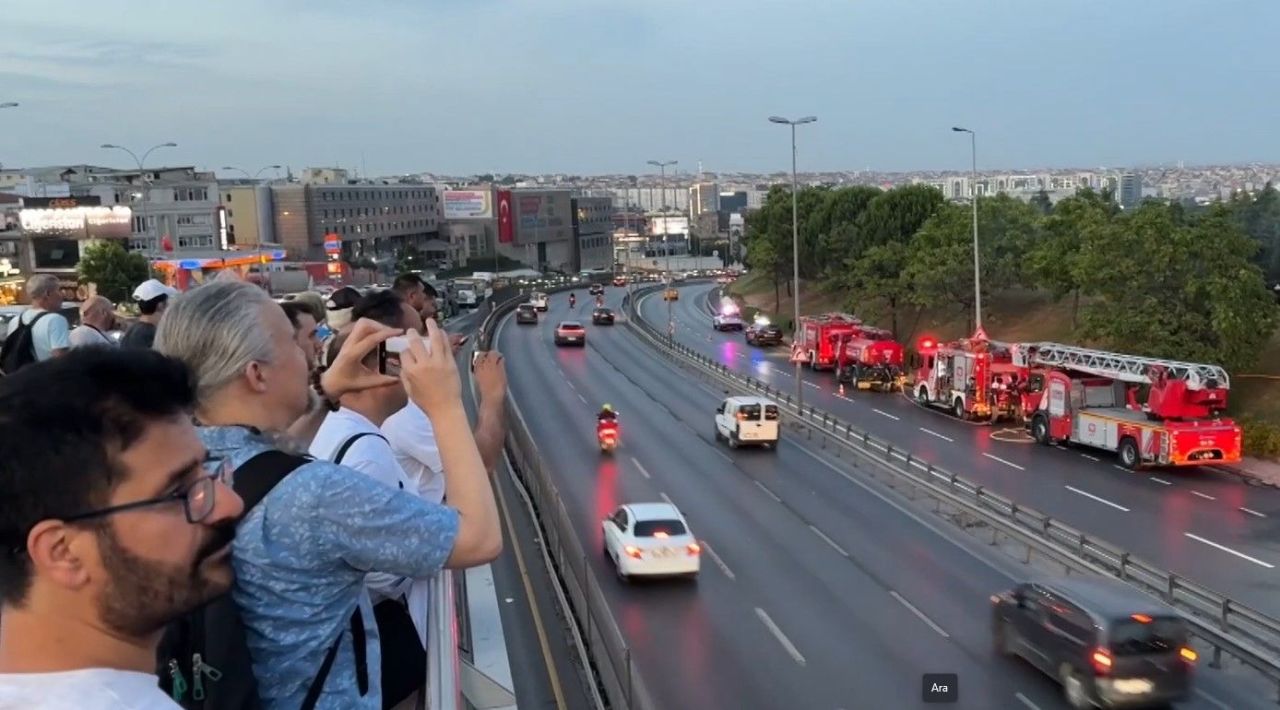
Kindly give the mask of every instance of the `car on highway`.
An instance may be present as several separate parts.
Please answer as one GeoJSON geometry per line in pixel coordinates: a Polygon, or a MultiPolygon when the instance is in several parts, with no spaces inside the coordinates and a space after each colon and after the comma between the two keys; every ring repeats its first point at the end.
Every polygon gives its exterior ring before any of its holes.
{"type": "Polygon", "coordinates": [[[638,576],[685,576],[695,579],[700,569],[701,546],[690,530],[684,517],[674,505],[665,502],[624,504],[602,522],[604,555],[613,561],[618,578],[625,581],[638,576]]]}
{"type": "Polygon", "coordinates": [[[737,448],[742,445],[759,445],[776,449],[780,436],[780,424],[779,409],[777,404],[765,398],[752,396],[734,396],[726,399],[717,407],[715,418],[715,437],[717,441],[726,440],[730,448],[737,448]]]}
{"type": "Polygon", "coordinates": [[[1123,582],[1103,577],[1074,576],[1024,582],[1007,591],[991,596],[993,641],[998,654],[1020,658],[1061,683],[1067,703],[1074,708],[1117,708],[1163,706],[1189,697],[1198,653],[1188,645],[1189,627],[1185,619],[1169,606],[1123,582]]]}
{"type": "Polygon", "coordinates": [[[725,285],[732,284],[734,280],[733,278],[727,275],[722,275],[715,278],[715,283],[721,285],[725,285]]]}
{"type": "Polygon", "coordinates": [[[615,321],[615,314],[610,308],[604,307],[596,307],[592,313],[592,323],[595,325],[613,325],[615,321]]]}
{"type": "Polygon", "coordinates": [[[516,324],[532,324],[536,325],[538,322],[538,315],[535,306],[531,303],[524,303],[518,305],[515,312],[516,320],[516,324]]]}
{"type": "Polygon", "coordinates": [[[603,295],[605,290],[603,284],[594,283],[589,286],[589,294],[593,296],[599,295],[603,295]]]}
{"type": "Polygon", "coordinates": [[[548,297],[546,293],[540,292],[536,292],[531,295],[529,303],[538,311],[544,312],[548,310],[548,297]]]}
{"type": "Polygon", "coordinates": [[[713,316],[713,328],[718,331],[741,330],[745,327],[737,308],[727,307],[722,309],[713,316]]]}
{"type": "Polygon", "coordinates": [[[745,342],[750,345],[763,346],[781,345],[783,337],[783,330],[777,325],[772,323],[766,318],[756,318],[744,331],[745,342]]]}
{"type": "Polygon", "coordinates": [[[556,345],[574,345],[585,346],[585,328],[580,322],[574,321],[563,321],[558,324],[555,331],[554,340],[556,345]]]}
{"type": "Polygon", "coordinates": [[[675,288],[667,288],[664,292],[663,299],[666,301],[674,301],[679,300],[679,290],[675,288]]]}
{"type": "Polygon", "coordinates": [[[618,287],[622,287],[627,285],[627,278],[624,276],[615,276],[612,281],[613,286],[618,287]]]}

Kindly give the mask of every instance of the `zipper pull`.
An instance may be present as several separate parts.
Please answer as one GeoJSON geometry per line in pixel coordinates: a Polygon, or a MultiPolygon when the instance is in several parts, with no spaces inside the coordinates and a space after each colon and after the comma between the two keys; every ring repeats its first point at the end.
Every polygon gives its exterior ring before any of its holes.
{"type": "Polygon", "coordinates": [[[181,672],[178,664],[176,660],[172,659],[169,662],[168,667],[172,682],[171,696],[175,702],[180,704],[185,694],[188,687],[185,679],[181,672]]]}
{"type": "Polygon", "coordinates": [[[193,700],[203,700],[205,696],[203,677],[207,676],[212,681],[216,682],[221,679],[222,673],[215,668],[203,662],[201,654],[197,653],[193,655],[193,700]]]}

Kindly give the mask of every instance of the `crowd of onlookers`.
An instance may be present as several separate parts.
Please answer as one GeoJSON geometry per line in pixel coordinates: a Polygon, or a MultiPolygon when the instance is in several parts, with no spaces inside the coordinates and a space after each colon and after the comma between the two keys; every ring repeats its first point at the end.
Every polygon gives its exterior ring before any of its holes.
{"type": "Polygon", "coordinates": [[[86,300],[74,331],[61,314],[57,279],[37,275],[26,286],[33,307],[22,313],[5,342],[0,383],[0,708],[413,708],[425,684],[429,582],[441,569],[477,566],[496,558],[503,544],[490,476],[503,449],[506,382],[501,355],[484,351],[471,360],[478,399],[474,422],[465,411],[455,349],[463,341],[437,324],[436,293],[416,275],[406,274],[387,290],[340,289],[326,298],[309,293],[278,304],[260,287],[240,280],[216,280],[182,294],[152,279],[134,290],[141,315],[116,342],[114,305],[102,297],[86,300]]]}

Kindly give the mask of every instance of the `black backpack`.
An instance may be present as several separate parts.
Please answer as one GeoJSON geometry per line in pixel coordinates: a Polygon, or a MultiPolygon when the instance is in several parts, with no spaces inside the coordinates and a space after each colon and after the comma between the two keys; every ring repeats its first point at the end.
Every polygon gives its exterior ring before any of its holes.
{"type": "Polygon", "coordinates": [[[34,345],[34,326],[44,317],[52,313],[48,311],[39,312],[29,323],[22,323],[21,313],[12,320],[11,330],[0,349],[0,371],[7,375],[12,374],[23,367],[37,362],[34,345]]]}
{"type": "MultiPolygon", "coordinates": [[[[167,626],[157,650],[157,669],[160,687],[185,710],[261,710],[262,706],[238,607],[228,592],[167,626]]],[[[235,471],[234,490],[243,499],[245,515],[288,475],[313,459],[271,449],[254,456],[235,471]]],[[[360,695],[366,695],[369,687],[363,619],[357,606],[350,621],[360,695]]],[[[307,691],[301,710],[312,710],[316,705],[343,638],[341,632],[329,648],[307,691]]]]}

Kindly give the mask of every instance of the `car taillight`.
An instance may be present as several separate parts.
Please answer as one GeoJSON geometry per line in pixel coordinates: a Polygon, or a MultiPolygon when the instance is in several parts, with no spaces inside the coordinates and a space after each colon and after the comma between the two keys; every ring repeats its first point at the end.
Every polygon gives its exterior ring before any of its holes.
{"type": "Polygon", "coordinates": [[[1184,646],[1180,648],[1179,653],[1180,657],[1185,661],[1189,663],[1195,663],[1198,658],[1198,654],[1194,649],[1184,646]]]}
{"type": "Polygon", "coordinates": [[[1090,659],[1094,669],[1099,675],[1104,675],[1110,672],[1113,662],[1111,655],[1106,649],[1100,648],[1095,648],[1092,653],[1090,659]]]}
{"type": "Polygon", "coordinates": [[[689,555],[694,556],[700,554],[701,548],[697,542],[687,544],[687,550],[689,555]]]}
{"type": "Polygon", "coordinates": [[[641,559],[642,555],[642,551],[638,547],[630,545],[624,546],[624,552],[630,557],[637,559],[641,559]]]}

